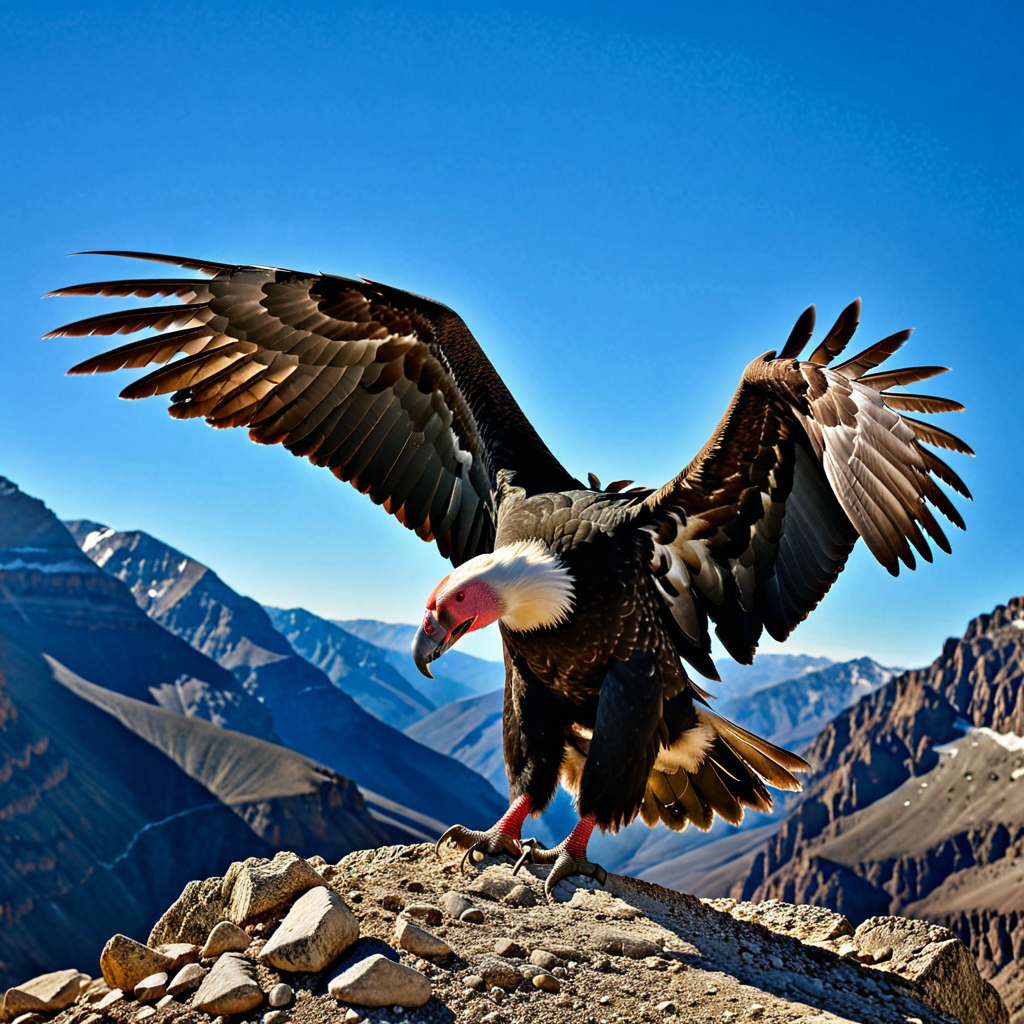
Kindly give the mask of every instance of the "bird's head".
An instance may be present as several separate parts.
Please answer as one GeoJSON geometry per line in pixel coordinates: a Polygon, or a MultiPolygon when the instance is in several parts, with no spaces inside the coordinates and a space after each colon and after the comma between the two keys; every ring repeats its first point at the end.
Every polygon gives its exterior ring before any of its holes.
{"type": "Polygon", "coordinates": [[[499,620],[510,629],[522,632],[557,626],[569,617],[573,601],[573,583],[568,571],[546,545],[539,541],[521,541],[473,558],[457,568],[436,586],[427,601],[423,620],[413,641],[412,650],[414,662],[423,674],[432,678],[428,665],[446,652],[463,636],[499,620]]]}

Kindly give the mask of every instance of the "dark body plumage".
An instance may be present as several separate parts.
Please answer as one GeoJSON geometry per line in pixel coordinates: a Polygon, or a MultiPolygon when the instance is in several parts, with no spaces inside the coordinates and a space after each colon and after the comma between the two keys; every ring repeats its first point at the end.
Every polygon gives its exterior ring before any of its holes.
{"type": "Polygon", "coordinates": [[[793,790],[802,760],[716,717],[690,672],[717,679],[709,648],[711,627],[736,661],[749,663],[763,630],[781,641],[816,606],[840,573],[859,536],[891,574],[931,555],[926,536],[948,552],[949,545],[928,503],[962,529],[963,520],[935,479],[970,497],[955,472],[921,444],[970,453],[958,438],[902,413],[957,411],[958,402],[891,390],[944,372],[942,366],[871,372],[907,341],[909,331],[894,335],[833,366],[858,326],[860,301],[849,306],[807,360],[798,359],[814,328],[813,306],[801,316],[780,353],[768,353],[749,364],[722,422],[697,457],[659,491],[587,488],[565,470],[541,440],[458,315],[433,300],[364,280],[119,252],[177,264],[211,275],[211,281],[168,279],[103,282],[60,290],[54,294],[173,296],[182,304],[106,314],[60,328],[53,335],[114,334],[153,328],[162,332],[88,360],[71,372],[89,373],[167,363],[121,392],[125,398],[171,393],[175,418],[205,417],[214,427],[245,426],[258,443],[279,443],[348,481],[458,564],[519,541],[540,540],[568,572],[575,590],[572,612],[559,624],[520,633],[502,625],[507,672],[503,742],[513,798],[527,794],[537,809],[546,806],[560,780],[577,795],[580,813],[613,830],[640,814],[647,823],[709,828],[715,813],[737,823],[746,807],[771,808],[765,783],[793,790]]]}

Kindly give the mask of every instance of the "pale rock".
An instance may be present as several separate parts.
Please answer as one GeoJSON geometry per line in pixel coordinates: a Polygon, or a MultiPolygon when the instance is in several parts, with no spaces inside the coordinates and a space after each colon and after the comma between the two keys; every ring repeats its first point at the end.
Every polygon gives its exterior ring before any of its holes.
{"type": "Polygon", "coordinates": [[[459,919],[464,912],[470,909],[474,906],[471,900],[463,894],[453,891],[444,894],[440,901],[446,913],[452,918],[459,919]]]}
{"type": "Polygon", "coordinates": [[[81,990],[91,981],[90,977],[76,970],[72,969],[44,974],[7,990],[2,1007],[3,1019],[10,1021],[28,1012],[51,1013],[64,1009],[73,1003],[81,990]]]}
{"type": "Polygon", "coordinates": [[[294,993],[291,987],[287,984],[283,983],[279,983],[272,988],[268,995],[268,1003],[272,1008],[279,1009],[288,1006],[292,1001],[294,993]]]}
{"type": "Polygon", "coordinates": [[[95,1010],[102,1011],[122,1000],[124,995],[123,991],[119,988],[112,988],[95,1006],[95,1010]]]}
{"type": "Polygon", "coordinates": [[[521,884],[518,879],[507,877],[487,871],[468,886],[468,892],[494,900],[500,900],[507,896],[521,884]]]}
{"type": "Polygon", "coordinates": [[[836,912],[823,907],[799,906],[772,899],[757,903],[735,903],[728,912],[737,920],[757,922],[774,932],[793,936],[805,942],[824,942],[854,935],[854,928],[848,919],[836,912]]]}
{"type": "Polygon", "coordinates": [[[357,1011],[352,1008],[349,1008],[342,1019],[343,1019],[344,1024],[358,1024],[362,1021],[362,1017],[357,1011]]]}
{"type": "Polygon", "coordinates": [[[517,959],[527,959],[527,950],[520,944],[508,937],[501,937],[495,940],[494,947],[494,951],[497,955],[508,958],[517,959]]]}
{"type": "Polygon", "coordinates": [[[157,1001],[156,1006],[157,1009],[162,1009],[168,1006],[175,1001],[175,997],[170,994],[165,994],[161,999],[157,1001]]]}
{"type": "Polygon", "coordinates": [[[46,1019],[43,1015],[37,1012],[26,1012],[15,1018],[13,1024],[43,1024],[46,1019]]]}
{"type": "Polygon", "coordinates": [[[137,1021],[145,1020],[155,1015],[157,1011],[154,1006],[149,1005],[141,1008],[136,1014],[134,1019],[137,1021]]]}
{"type": "Polygon", "coordinates": [[[262,1024],[281,1024],[288,1019],[287,1013],[283,1010],[279,1009],[275,1009],[263,1015],[262,1020],[262,1024]]]}
{"type": "Polygon", "coordinates": [[[329,991],[337,1000],[362,1006],[373,1007],[396,1005],[403,1007],[417,1007],[425,1004],[431,998],[432,990],[430,981],[420,972],[395,962],[380,954],[373,954],[330,980],[329,991]]]}
{"type": "Polygon", "coordinates": [[[138,982],[134,988],[134,993],[137,1000],[142,1003],[155,1002],[163,998],[166,994],[170,976],[165,972],[160,972],[149,976],[138,982]]]}
{"type": "Polygon", "coordinates": [[[535,949],[530,954],[529,959],[530,963],[543,969],[549,971],[559,964],[558,958],[549,952],[542,949],[535,949]]]}
{"type": "Polygon", "coordinates": [[[559,980],[553,976],[545,973],[539,973],[533,977],[533,985],[539,990],[555,993],[559,992],[561,986],[559,980]]]}
{"type": "Polygon", "coordinates": [[[197,963],[192,963],[186,965],[176,973],[167,988],[168,993],[174,996],[185,995],[197,989],[206,975],[206,970],[197,963]]]}
{"type": "Polygon", "coordinates": [[[409,905],[402,911],[400,916],[413,919],[419,924],[425,924],[431,926],[440,926],[443,922],[443,915],[437,907],[429,904],[418,903],[409,905]]]}
{"type": "Polygon", "coordinates": [[[225,876],[190,882],[181,895],[155,925],[149,937],[149,943],[155,946],[166,943],[204,943],[209,933],[219,921],[226,919],[240,925],[267,912],[286,905],[297,895],[311,888],[323,885],[323,878],[303,859],[291,852],[281,851],[271,860],[255,858],[231,864],[225,876]]]}
{"type": "Polygon", "coordinates": [[[676,1004],[670,1000],[666,1000],[657,1004],[656,1009],[664,1015],[676,1014],[677,1010],[676,1004]]]}
{"type": "Polygon", "coordinates": [[[474,974],[464,976],[463,983],[465,987],[475,990],[482,990],[485,986],[485,981],[481,976],[474,974]]]}
{"type": "Polygon", "coordinates": [[[155,947],[158,951],[171,958],[171,963],[168,968],[168,973],[173,975],[186,965],[199,962],[201,955],[201,947],[190,943],[169,943],[155,947]]]}
{"type": "Polygon", "coordinates": [[[747,1010],[747,1014],[750,1018],[755,1019],[760,1017],[764,1014],[765,1008],[764,1004],[758,1003],[752,1003],[747,1010]]]}
{"type": "Polygon", "coordinates": [[[533,907],[537,905],[539,901],[537,896],[533,889],[527,885],[523,884],[518,884],[504,896],[503,902],[510,906],[522,908],[533,907]]]}
{"type": "Polygon", "coordinates": [[[258,956],[262,962],[279,969],[293,972],[304,971],[320,971],[339,958],[343,952],[359,938],[359,924],[346,903],[333,891],[323,886],[308,890],[297,900],[258,956]]]}
{"type": "Polygon", "coordinates": [[[200,958],[205,959],[216,957],[225,952],[244,952],[248,947],[252,938],[242,929],[231,921],[223,920],[212,929],[201,951],[200,958]]]}
{"type": "Polygon", "coordinates": [[[467,923],[480,924],[484,922],[484,913],[480,908],[474,907],[470,907],[459,915],[459,920],[467,923]]]}
{"type": "Polygon", "coordinates": [[[123,935],[118,934],[112,937],[105,945],[100,958],[100,966],[104,979],[111,988],[119,988],[125,991],[133,990],[136,984],[153,974],[168,971],[172,962],[171,958],[161,953],[123,935]]]}
{"type": "Polygon", "coordinates": [[[399,917],[396,922],[396,936],[399,947],[420,957],[445,957],[452,952],[451,947],[443,940],[439,938],[405,918],[399,917]]]}
{"type": "Polygon", "coordinates": [[[110,990],[110,988],[102,977],[90,981],[81,988],[75,1000],[80,1004],[90,1005],[100,1001],[110,990]]]}
{"type": "Polygon", "coordinates": [[[258,1006],[263,1001],[263,993],[257,983],[254,964],[237,952],[227,952],[221,956],[202,982],[193,1000],[192,1007],[214,1015],[231,1015],[248,1012],[258,1006]]]}
{"type": "Polygon", "coordinates": [[[520,985],[523,975],[518,967],[499,957],[493,956],[485,956],[473,964],[474,973],[482,977],[487,988],[498,986],[506,990],[514,990],[520,985]]]}
{"type": "Polygon", "coordinates": [[[591,941],[594,948],[609,954],[623,956],[634,959],[643,959],[650,956],[661,956],[664,950],[657,943],[610,928],[597,928],[593,933],[591,941]]]}

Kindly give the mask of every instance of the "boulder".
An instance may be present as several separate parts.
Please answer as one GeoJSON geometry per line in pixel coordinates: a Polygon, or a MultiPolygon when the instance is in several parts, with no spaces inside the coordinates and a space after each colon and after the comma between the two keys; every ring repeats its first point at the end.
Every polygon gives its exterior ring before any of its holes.
{"type": "Polygon", "coordinates": [[[75,1000],[81,989],[91,981],[90,977],[76,970],[72,969],[42,975],[7,990],[3,1001],[1,1014],[5,1021],[11,1021],[27,1013],[54,1013],[67,1007],[75,1000]]]}
{"type": "Polygon", "coordinates": [[[922,921],[893,917],[872,917],[856,928],[854,939],[861,951],[873,954],[891,948],[891,957],[887,964],[889,970],[911,981],[923,1001],[939,1010],[953,1015],[964,1024],[1008,1024],[1008,1011],[994,988],[982,978],[968,948],[948,929],[922,921]]]}
{"type": "Polygon", "coordinates": [[[405,918],[399,917],[396,922],[396,936],[399,947],[420,957],[445,957],[452,952],[451,947],[443,940],[439,938],[405,918]]]}
{"type": "Polygon", "coordinates": [[[201,951],[201,959],[216,957],[225,952],[244,952],[248,947],[251,941],[250,936],[233,922],[225,920],[218,923],[211,931],[201,951]]]}
{"type": "Polygon", "coordinates": [[[201,984],[192,1001],[194,1008],[213,1015],[231,1015],[245,1013],[257,1007],[263,1001],[263,993],[256,979],[255,964],[237,952],[227,952],[219,958],[201,984]]]}
{"type": "Polygon", "coordinates": [[[380,954],[373,954],[330,980],[329,991],[338,1001],[367,1007],[396,1006],[411,1008],[424,1005],[431,998],[432,990],[430,981],[418,971],[395,962],[380,954]]]}
{"type": "Polygon", "coordinates": [[[359,924],[346,903],[333,891],[322,885],[305,892],[295,903],[259,955],[260,960],[267,965],[291,972],[322,970],[340,957],[359,937],[359,924]]]}
{"type": "Polygon", "coordinates": [[[153,974],[170,971],[172,958],[121,934],[116,934],[106,943],[100,957],[100,966],[104,979],[111,989],[118,988],[127,991],[133,990],[136,984],[153,974]]]}
{"type": "Polygon", "coordinates": [[[303,859],[293,852],[281,851],[273,859],[253,858],[231,864],[225,876],[190,882],[180,896],[155,925],[149,937],[149,943],[154,946],[169,943],[188,943],[203,944],[212,929],[223,919],[239,925],[278,907],[284,907],[297,895],[311,888],[323,885],[323,878],[303,859]]]}

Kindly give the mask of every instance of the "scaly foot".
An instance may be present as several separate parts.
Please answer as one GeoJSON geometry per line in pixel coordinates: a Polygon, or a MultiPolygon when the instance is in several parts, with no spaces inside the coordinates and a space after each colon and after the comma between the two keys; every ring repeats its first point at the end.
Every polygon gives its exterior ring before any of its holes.
{"type": "Polygon", "coordinates": [[[585,818],[580,821],[569,836],[555,848],[546,849],[533,838],[521,842],[523,852],[513,870],[514,875],[526,863],[553,864],[545,883],[545,893],[550,898],[554,887],[562,880],[573,875],[583,875],[595,878],[603,886],[608,878],[605,868],[586,859],[586,847],[595,823],[594,818],[585,818]]]}
{"type": "Polygon", "coordinates": [[[458,824],[451,827],[436,841],[435,850],[439,855],[442,844],[449,841],[464,852],[459,869],[464,872],[466,863],[471,856],[476,860],[482,860],[485,855],[497,856],[505,852],[515,859],[522,856],[521,831],[522,823],[532,807],[532,802],[527,795],[517,799],[502,818],[486,831],[475,831],[458,824]]]}

